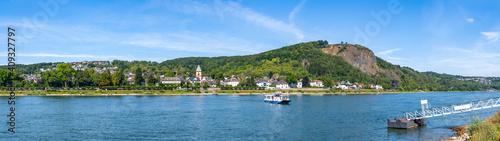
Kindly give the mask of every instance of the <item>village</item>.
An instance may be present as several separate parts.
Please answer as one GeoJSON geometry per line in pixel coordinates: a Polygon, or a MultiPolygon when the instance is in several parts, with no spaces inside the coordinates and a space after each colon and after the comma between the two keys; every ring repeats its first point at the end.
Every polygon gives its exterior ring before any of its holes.
{"type": "MultiPolygon", "coordinates": [[[[253,78],[256,87],[267,90],[278,90],[309,89],[313,88],[322,89],[354,90],[372,89],[377,90],[385,90],[381,85],[368,84],[368,85],[356,83],[357,82],[352,83],[348,81],[335,82],[333,86],[329,87],[325,86],[321,80],[305,80],[302,78],[296,81],[298,83],[287,83],[284,78],[284,76],[274,75],[270,77],[266,76],[259,78],[253,78]]],[[[225,77],[221,80],[216,80],[213,78],[203,75],[202,71],[199,64],[196,69],[195,76],[188,77],[180,76],[168,77],[164,75],[160,75],[158,81],[153,85],[160,86],[174,86],[178,89],[183,89],[185,86],[190,87],[203,87],[208,90],[218,90],[222,87],[226,88],[231,87],[246,87],[239,83],[244,79],[251,80],[251,76],[249,75],[241,77],[237,75],[231,75],[231,77],[225,77]]],[[[90,67],[87,64],[109,65],[109,62],[105,61],[86,61],[82,62],[71,62],[73,70],[80,70],[82,71],[90,67]]],[[[26,81],[41,84],[41,74],[23,74],[21,75],[26,81]]],[[[99,75],[107,70],[109,70],[112,76],[118,68],[116,67],[92,67],[99,75]]],[[[127,72],[123,74],[128,85],[135,85],[134,79],[137,74],[131,72],[127,72]]],[[[53,68],[40,69],[40,72],[48,71],[57,69],[57,67],[51,67],[53,68]]],[[[148,86],[145,80],[138,85],[148,86]]],[[[146,76],[148,72],[144,72],[141,76],[146,76]]]]}

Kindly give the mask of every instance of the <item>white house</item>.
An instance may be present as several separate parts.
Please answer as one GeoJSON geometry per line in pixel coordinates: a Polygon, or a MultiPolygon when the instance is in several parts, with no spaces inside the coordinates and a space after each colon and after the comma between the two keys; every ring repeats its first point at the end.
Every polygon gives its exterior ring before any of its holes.
{"type": "Polygon", "coordinates": [[[134,84],[134,77],[133,76],[129,76],[127,79],[127,80],[130,85],[134,84]]]}
{"type": "Polygon", "coordinates": [[[320,80],[314,80],[310,82],[310,86],[313,87],[324,87],[323,82],[320,80]]]}
{"type": "Polygon", "coordinates": [[[289,89],[290,87],[288,83],[283,80],[281,80],[281,82],[280,80],[276,86],[276,88],[281,89],[289,89]]]}
{"type": "Polygon", "coordinates": [[[179,84],[181,83],[181,79],[178,77],[165,77],[161,78],[161,83],[166,84],[179,84]]]}
{"type": "Polygon", "coordinates": [[[302,88],[302,82],[300,80],[297,84],[297,88],[302,88]]]}
{"type": "Polygon", "coordinates": [[[383,90],[383,87],[380,85],[376,85],[375,84],[374,89],[380,90],[383,90]]]}
{"type": "Polygon", "coordinates": [[[268,81],[264,79],[261,79],[256,81],[256,85],[259,87],[268,87],[269,86],[269,82],[268,81]]]}
{"type": "Polygon", "coordinates": [[[350,88],[344,84],[339,84],[335,86],[337,87],[335,88],[338,88],[343,90],[347,90],[350,88]]]}
{"type": "Polygon", "coordinates": [[[235,77],[232,77],[232,78],[224,80],[223,83],[223,85],[227,86],[225,85],[230,85],[234,87],[236,87],[239,83],[239,79],[235,77]]]}

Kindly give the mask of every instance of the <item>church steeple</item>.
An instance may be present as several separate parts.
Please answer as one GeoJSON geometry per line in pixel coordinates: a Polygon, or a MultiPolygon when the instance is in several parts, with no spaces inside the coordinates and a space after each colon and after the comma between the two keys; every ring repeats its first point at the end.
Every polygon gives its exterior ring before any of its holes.
{"type": "Polygon", "coordinates": [[[202,71],[199,65],[198,64],[196,71],[196,77],[198,77],[201,81],[202,77],[202,71]]]}

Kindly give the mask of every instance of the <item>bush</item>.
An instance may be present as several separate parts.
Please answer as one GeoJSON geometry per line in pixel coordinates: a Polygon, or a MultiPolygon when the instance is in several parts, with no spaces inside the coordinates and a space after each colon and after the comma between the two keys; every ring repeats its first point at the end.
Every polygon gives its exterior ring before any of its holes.
{"type": "Polygon", "coordinates": [[[500,127],[499,123],[500,119],[500,113],[497,113],[496,115],[491,118],[484,121],[479,118],[475,117],[473,122],[469,122],[470,124],[468,128],[467,129],[468,133],[472,136],[471,140],[481,140],[496,141],[500,139],[500,127]]]}

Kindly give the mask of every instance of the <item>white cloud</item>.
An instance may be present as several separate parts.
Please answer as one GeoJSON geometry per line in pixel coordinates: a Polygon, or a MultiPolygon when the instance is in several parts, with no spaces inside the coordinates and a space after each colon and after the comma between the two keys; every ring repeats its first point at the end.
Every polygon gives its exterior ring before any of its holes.
{"type": "Polygon", "coordinates": [[[453,48],[447,47],[449,48],[440,48],[448,53],[436,57],[430,58],[431,62],[430,61],[429,65],[444,67],[450,69],[447,73],[462,75],[473,76],[496,76],[496,77],[500,76],[499,69],[500,71],[500,64],[496,63],[500,61],[500,53],[495,53],[487,52],[475,49],[467,49],[453,48]]]}
{"type": "Polygon", "coordinates": [[[466,20],[469,22],[474,22],[474,19],[472,18],[467,18],[466,20]]]}
{"type": "Polygon", "coordinates": [[[498,40],[499,34],[499,32],[481,32],[481,34],[485,35],[487,40],[495,41],[498,40]]]}
{"type": "Polygon", "coordinates": [[[23,57],[49,57],[66,58],[84,58],[101,59],[123,59],[127,58],[127,57],[108,55],[100,55],[102,56],[97,55],[79,54],[60,54],[42,53],[26,54],[22,53],[24,54],[18,54],[18,56],[23,57]]]}
{"type": "MultiPolygon", "coordinates": [[[[240,19],[277,32],[287,34],[293,34],[298,42],[303,41],[304,36],[301,30],[297,28],[291,23],[287,23],[257,12],[249,8],[242,6],[239,2],[215,0],[213,5],[202,3],[195,1],[183,1],[183,3],[166,3],[167,8],[180,12],[188,14],[209,15],[216,15],[223,20],[227,17],[232,17],[236,19],[240,19]]],[[[295,13],[299,11],[305,1],[303,1],[290,13],[289,17],[294,18],[295,13]]]]}
{"type": "Polygon", "coordinates": [[[295,16],[301,9],[304,4],[305,4],[306,0],[302,0],[297,6],[296,4],[296,7],[291,11],[289,15],[289,19],[290,23],[293,23],[293,21],[295,17],[295,16]]]}
{"type": "Polygon", "coordinates": [[[128,35],[128,38],[124,39],[119,43],[142,47],[169,50],[169,51],[173,50],[194,52],[203,53],[211,53],[220,54],[224,56],[229,55],[244,55],[256,53],[267,50],[272,47],[266,45],[234,37],[221,33],[209,33],[189,32],[187,31],[182,33],[168,34],[134,34],[128,35]]]}
{"type": "Polygon", "coordinates": [[[391,54],[402,49],[403,48],[394,48],[396,49],[392,49],[384,51],[383,51],[376,53],[376,56],[384,59],[391,63],[396,64],[404,64],[404,62],[402,62],[406,59],[403,58],[391,56],[389,55],[391,54]]]}
{"type": "Polygon", "coordinates": [[[273,30],[280,32],[291,33],[295,35],[298,41],[302,41],[304,37],[301,30],[298,29],[292,25],[291,24],[287,24],[281,21],[272,18],[254,11],[250,8],[246,8],[237,3],[232,2],[228,2],[230,6],[231,5],[233,6],[238,10],[233,11],[235,16],[241,18],[245,20],[267,28],[273,30]]]}
{"type": "Polygon", "coordinates": [[[399,50],[403,49],[401,48],[395,48],[397,49],[392,49],[380,52],[377,53],[377,55],[387,55],[399,50]]]}

